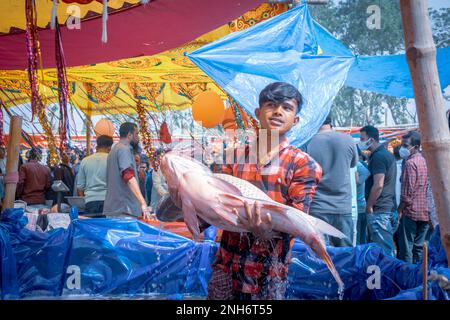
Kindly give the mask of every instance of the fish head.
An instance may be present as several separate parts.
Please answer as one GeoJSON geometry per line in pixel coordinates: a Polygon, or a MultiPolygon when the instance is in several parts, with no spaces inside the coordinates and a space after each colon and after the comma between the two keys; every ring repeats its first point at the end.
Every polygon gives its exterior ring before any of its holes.
{"type": "Polygon", "coordinates": [[[175,152],[167,152],[163,157],[161,161],[160,167],[164,176],[166,179],[169,187],[177,188],[179,184],[185,173],[190,172],[195,172],[208,175],[211,175],[212,173],[209,168],[194,159],[178,154],[175,152]]]}

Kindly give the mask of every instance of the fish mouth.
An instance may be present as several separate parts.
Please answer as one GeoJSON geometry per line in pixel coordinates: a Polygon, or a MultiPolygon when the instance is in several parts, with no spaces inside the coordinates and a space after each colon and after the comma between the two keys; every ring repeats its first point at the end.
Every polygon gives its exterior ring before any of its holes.
{"type": "Polygon", "coordinates": [[[279,118],[274,117],[270,117],[272,118],[269,118],[269,122],[272,126],[277,127],[282,126],[284,125],[284,121],[279,118]]]}

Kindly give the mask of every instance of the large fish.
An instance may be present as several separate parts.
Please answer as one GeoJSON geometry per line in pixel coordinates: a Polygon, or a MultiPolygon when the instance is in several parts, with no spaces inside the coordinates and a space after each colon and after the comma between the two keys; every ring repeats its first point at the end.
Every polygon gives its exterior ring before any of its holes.
{"type": "Polygon", "coordinates": [[[315,254],[324,260],[338,284],[340,293],[343,289],[343,283],[333,263],[326,250],[323,239],[324,234],[344,239],[344,234],[332,226],[297,209],[274,201],[258,188],[249,182],[229,175],[214,174],[203,164],[192,159],[169,152],[162,159],[160,168],[167,181],[171,197],[177,207],[182,208],[185,223],[196,241],[200,238],[199,218],[222,229],[234,232],[249,232],[246,228],[239,223],[238,217],[246,217],[244,202],[252,206],[258,201],[261,206],[261,213],[270,213],[274,231],[286,233],[299,238],[312,249],[315,254]]]}

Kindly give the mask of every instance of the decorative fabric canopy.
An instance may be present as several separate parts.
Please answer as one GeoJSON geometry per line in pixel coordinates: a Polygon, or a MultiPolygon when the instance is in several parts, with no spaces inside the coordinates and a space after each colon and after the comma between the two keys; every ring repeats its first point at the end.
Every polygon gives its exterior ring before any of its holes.
{"type": "MultiPolygon", "coordinates": [[[[264,4],[246,13],[237,19],[202,36],[180,47],[169,50],[160,54],[83,66],[67,68],[70,102],[89,115],[127,113],[134,112],[137,101],[141,102],[148,111],[182,110],[191,107],[193,97],[206,89],[218,92],[225,100],[225,95],[219,87],[209,77],[187,58],[185,54],[193,51],[234,31],[242,30],[262,21],[275,16],[287,10],[287,5],[279,4],[272,5],[264,4]]],[[[7,107],[29,102],[31,96],[27,71],[17,70],[0,70],[0,98],[7,107]]],[[[46,104],[57,102],[57,86],[56,69],[45,69],[38,74],[41,81],[41,95],[46,104]]]]}
{"type": "MultiPolygon", "coordinates": [[[[229,22],[265,1],[263,0],[214,0],[212,4],[210,0],[154,0],[146,5],[137,5],[124,10],[118,10],[109,15],[107,24],[108,32],[108,42],[103,44],[100,40],[102,33],[102,18],[87,19],[81,22],[80,29],[70,29],[66,26],[60,28],[64,44],[65,57],[67,66],[79,66],[134,57],[153,55],[177,47],[229,22]]],[[[27,66],[27,56],[25,44],[25,32],[0,36],[0,69],[14,69],[25,70],[27,66]]],[[[54,52],[54,31],[47,28],[39,33],[43,65],[44,69],[55,67],[54,52]]],[[[0,22],[10,14],[21,16],[14,24],[22,28],[25,20],[24,0],[14,0],[22,5],[14,12],[8,7],[0,11],[0,22]]],[[[37,15],[46,14],[50,11],[49,6],[41,11],[39,6],[37,15]]],[[[92,2],[86,6],[94,8],[100,4],[96,2],[92,2]]],[[[46,3],[51,1],[39,1],[39,3],[46,3]]],[[[44,27],[48,24],[41,22],[44,27]]]]}
{"type": "Polygon", "coordinates": [[[315,25],[310,15],[306,3],[248,29],[228,35],[189,54],[190,59],[215,81],[243,107],[252,115],[258,106],[258,97],[261,90],[270,83],[277,81],[287,82],[298,88],[303,97],[303,105],[299,115],[300,121],[288,132],[288,137],[294,146],[300,146],[307,142],[317,131],[329,113],[333,99],[343,85],[354,58],[350,56],[336,56],[320,49],[315,25]]]}
{"type": "MultiPolygon", "coordinates": [[[[81,20],[91,19],[102,16],[103,5],[101,0],[58,0],[56,13],[57,13],[58,20],[61,24],[65,24],[70,14],[77,15],[78,13],[81,20]],[[76,10],[74,7],[76,4],[76,10]]],[[[0,3],[0,34],[18,33],[25,30],[26,18],[24,12],[25,7],[24,0],[2,0],[0,3]]],[[[52,0],[37,1],[38,11],[38,27],[43,28],[48,28],[50,24],[53,4],[52,0]]],[[[135,6],[139,4],[141,0],[107,0],[108,14],[135,6]]]]}

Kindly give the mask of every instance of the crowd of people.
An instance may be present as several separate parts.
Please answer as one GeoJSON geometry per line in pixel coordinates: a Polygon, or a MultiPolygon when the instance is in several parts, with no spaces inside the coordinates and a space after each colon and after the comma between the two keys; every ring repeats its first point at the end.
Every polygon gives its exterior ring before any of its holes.
{"type": "Polygon", "coordinates": [[[329,223],[344,233],[347,239],[327,238],[329,244],[335,246],[351,246],[356,244],[377,243],[387,254],[409,262],[415,263],[420,260],[424,241],[430,237],[431,231],[436,224],[436,214],[432,198],[427,167],[421,148],[421,134],[416,131],[410,131],[402,137],[401,143],[391,153],[385,144],[380,143],[379,129],[369,125],[360,128],[360,142],[355,144],[350,136],[334,131],[331,125],[331,120],[329,116],[319,131],[309,142],[305,150],[309,154],[322,166],[323,174],[312,201],[309,213],[329,223]],[[357,218],[352,220],[352,196],[356,197],[357,209],[357,218]],[[356,194],[352,195],[351,176],[355,167],[356,194]]]}
{"type": "MultiPolygon", "coordinates": [[[[381,143],[378,129],[370,125],[360,128],[360,143],[355,143],[351,136],[335,131],[332,125],[332,118],[328,116],[319,131],[304,148],[305,152],[321,166],[322,175],[310,203],[309,214],[327,222],[346,234],[346,239],[327,238],[328,244],[334,246],[351,246],[373,242],[379,244],[387,254],[409,262],[416,262],[420,259],[423,242],[428,239],[437,221],[426,163],[422,154],[420,133],[412,131],[402,137],[402,143],[390,151],[381,143]]],[[[138,217],[142,215],[153,218],[152,209],[156,208],[158,201],[169,193],[164,177],[160,171],[154,169],[146,156],[142,154],[139,144],[138,128],[133,122],[120,125],[120,141],[113,146],[113,138],[108,136],[97,136],[96,152],[86,158],[85,152],[72,147],[61,154],[60,164],[52,166],[41,163],[42,154],[39,149],[28,150],[26,161],[20,161],[16,198],[34,206],[55,205],[58,197],[51,187],[54,180],[61,180],[70,190],[63,193],[63,203],[68,203],[65,197],[77,195],[84,198],[85,206],[83,214],[88,217],[138,217]]],[[[0,148],[0,172],[4,173],[6,169],[6,153],[4,148],[0,148]]],[[[0,195],[4,197],[4,184],[0,183],[0,195]]]]}
{"type": "MultiPolygon", "coordinates": [[[[86,157],[86,150],[68,147],[60,155],[60,163],[56,165],[50,165],[49,157],[46,164],[42,161],[43,153],[40,148],[32,148],[27,151],[24,160],[19,155],[19,177],[16,192],[16,199],[25,202],[27,206],[33,209],[46,208],[53,208],[53,212],[57,210],[58,192],[54,191],[52,186],[55,181],[62,181],[68,190],[61,193],[62,210],[69,207],[69,201],[67,197],[79,196],[84,198],[84,209],[81,215],[88,217],[140,216],[144,212],[149,217],[154,217],[150,215],[151,207],[156,207],[160,198],[168,193],[164,179],[158,170],[154,170],[148,159],[142,152],[139,146],[138,129],[134,123],[123,123],[120,128],[120,141],[113,147],[113,138],[105,135],[98,136],[96,143],[96,152],[86,157]]],[[[6,149],[0,146],[0,197],[4,198],[4,185],[3,180],[6,170],[6,149]]]]}
{"type": "MultiPolygon", "coordinates": [[[[421,151],[421,134],[412,130],[402,137],[401,144],[391,152],[380,140],[379,130],[370,124],[360,129],[360,141],[356,144],[352,137],[334,130],[331,117],[327,117],[317,134],[301,149],[290,146],[285,134],[298,122],[303,99],[299,91],[289,83],[277,82],[268,85],[259,95],[259,107],[254,111],[261,127],[269,133],[277,131],[280,141],[275,147],[269,143],[263,148],[258,148],[257,163],[212,165],[217,171],[245,179],[263,190],[275,201],[287,204],[325,221],[346,235],[345,240],[331,237],[326,239],[328,245],[339,247],[376,242],[386,254],[414,263],[421,259],[422,245],[437,222],[426,163],[421,151]],[[272,161],[276,155],[279,161],[276,166],[272,161]]],[[[28,153],[27,161],[20,165],[17,198],[31,205],[54,204],[55,194],[51,187],[54,180],[62,180],[70,190],[64,194],[84,196],[85,206],[84,214],[89,217],[143,217],[147,219],[156,219],[153,212],[159,199],[170,193],[160,170],[151,166],[149,159],[142,155],[139,146],[139,132],[136,124],[127,121],[121,125],[119,131],[120,140],[115,144],[110,136],[98,136],[96,153],[86,157],[71,149],[61,154],[61,164],[54,166],[41,164],[41,151],[32,148],[28,153]]],[[[242,221],[249,233],[223,232],[208,288],[208,299],[276,299],[284,296],[292,239],[289,235],[272,232],[270,218],[262,219],[258,206],[245,207],[247,219],[242,221]]],[[[0,148],[0,171],[5,171],[5,150],[0,148]]],[[[262,143],[258,132],[257,144],[262,143]]],[[[246,146],[246,156],[250,149],[246,146]]]]}

